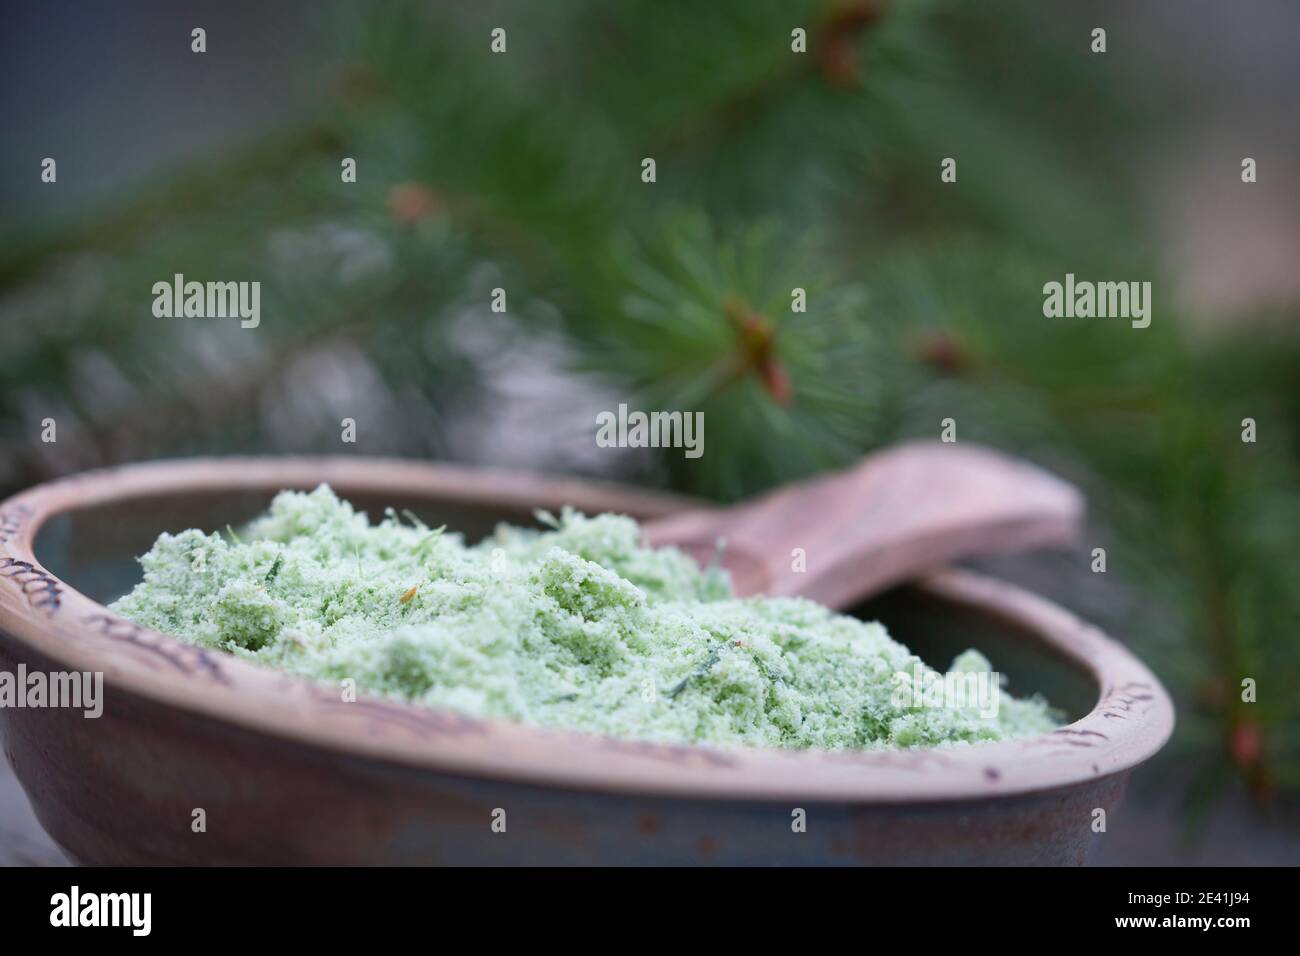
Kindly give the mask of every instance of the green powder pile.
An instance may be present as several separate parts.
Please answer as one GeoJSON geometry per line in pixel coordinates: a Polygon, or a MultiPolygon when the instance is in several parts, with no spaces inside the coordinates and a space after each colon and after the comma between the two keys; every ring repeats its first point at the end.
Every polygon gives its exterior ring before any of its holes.
{"type": "MultiPolygon", "coordinates": [[[[390,512],[376,526],[323,485],[311,493],[281,492],[264,515],[236,534],[164,533],[141,560],[145,579],[112,607],[126,618],[205,647],[219,649],[264,665],[337,683],[352,678],[358,690],[468,714],[654,741],[834,749],[930,746],[962,741],[990,741],[1043,733],[1057,725],[1053,713],[1042,699],[1017,700],[1000,693],[996,716],[977,706],[932,706],[919,698],[898,701],[899,674],[940,678],[879,625],[837,614],[805,599],[733,598],[725,571],[701,569],[680,550],[644,548],[638,523],[622,515],[540,514],[550,531],[499,526],[492,537],[470,546],[460,536],[390,512]]],[[[953,672],[990,671],[983,656],[969,651],[955,661],[953,672]]]]}

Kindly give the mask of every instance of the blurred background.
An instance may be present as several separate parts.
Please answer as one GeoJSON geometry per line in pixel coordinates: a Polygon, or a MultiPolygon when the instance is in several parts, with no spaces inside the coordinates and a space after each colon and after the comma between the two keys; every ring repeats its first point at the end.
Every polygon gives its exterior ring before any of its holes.
{"type": "MultiPolygon", "coordinates": [[[[1300,322],[1299,6],[1283,0],[1046,4],[925,0],[755,0],[717,5],[665,0],[436,3],[392,2],[5,3],[0,32],[0,497],[53,476],[115,462],[199,453],[304,452],[404,455],[599,475],[728,501],[830,467],[906,437],[937,438],[941,418],[956,418],[959,437],[1025,455],[1079,483],[1090,494],[1090,530],[1076,552],[982,563],[1055,598],[1133,647],[1167,683],[1180,706],[1176,738],[1156,765],[1141,772],[1103,847],[1100,863],[1293,863],[1300,861],[1300,322]],[[706,455],[595,446],[595,413],[618,405],[705,411],[706,455]],[[1042,286],[1070,272],[1082,279],[1153,282],[1153,321],[1044,319],[1042,286]],[[190,280],[260,280],[262,320],[154,318],[152,285],[178,273],[190,280]],[[342,418],[357,421],[357,444],[340,444],[342,418]],[[1107,573],[1090,571],[1092,548],[1107,548],[1107,573]],[[192,28],[207,30],[207,53],[191,53],[192,28]],[[943,158],[957,159],[957,182],[940,182],[943,158]],[[1245,677],[1258,681],[1258,702],[1240,702],[1245,677]],[[43,158],[57,159],[57,183],[41,182],[43,158]],[[807,289],[807,312],[790,311],[794,287],[807,289]],[[656,159],[657,182],[641,182],[642,158],[656,159]],[[807,30],[807,53],[790,51],[794,28],[807,30]],[[356,159],[356,183],[341,182],[342,158],[356,159]],[[506,29],[506,54],[489,50],[495,27],[506,29]],[[1243,158],[1257,161],[1258,182],[1242,183],[1243,158]],[[1091,52],[1093,28],[1107,30],[1105,54],[1091,52]],[[507,312],[490,309],[493,288],[507,290],[507,312]],[[1257,442],[1240,440],[1245,417],[1256,420],[1257,442]],[[41,441],[45,418],[57,422],[57,442],[41,441]]],[[[8,774],[0,776],[0,862],[56,859],[8,774]]]]}

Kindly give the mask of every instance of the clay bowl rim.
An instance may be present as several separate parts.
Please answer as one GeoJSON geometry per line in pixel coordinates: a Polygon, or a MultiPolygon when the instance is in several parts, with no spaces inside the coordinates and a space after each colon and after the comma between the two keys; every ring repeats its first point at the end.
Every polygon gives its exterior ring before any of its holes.
{"type": "Polygon", "coordinates": [[[67,670],[104,672],[106,709],[116,688],[184,711],[344,757],[372,759],[430,771],[567,789],[755,801],[791,799],[879,804],[983,799],[1063,788],[1130,770],[1154,755],[1173,733],[1174,707],[1157,678],[1124,647],[1058,606],[1018,587],[967,571],[941,571],[915,583],[925,593],[1010,625],[1091,678],[1101,692],[1087,715],[1048,734],[1016,741],[905,751],[806,751],[655,744],[466,716],[365,695],[346,703],[336,688],[203,649],[121,618],[44,569],[32,551],[39,529],[54,516],[120,501],[189,493],[242,491],[264,493],[328,482],[341,493],[425,497],[463,506],[556,509],[564,504],[657,517],[691,506],[691,499],[600,482],[461,465],[360,457],[225,457],[139,463],[86,472],[34,486],[0,504],[0,630],[67,670]]]}

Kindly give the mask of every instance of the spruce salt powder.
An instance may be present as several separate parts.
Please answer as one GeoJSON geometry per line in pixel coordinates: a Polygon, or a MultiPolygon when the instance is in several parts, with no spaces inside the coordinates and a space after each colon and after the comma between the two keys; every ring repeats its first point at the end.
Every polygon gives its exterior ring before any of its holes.
{"type": "Polygon", "coordinates": [[[701,569],[679,550],[643,548],[635,520],[610,514],[589,517],[567,509],[542,532],[503,525],[477,545],[391,512],[376,525],[323,485],[311,493],[281,492],[266,513],[230,539],[194,530],[162,535],[142,560],[145,580],[111,607],[136,622],[255,662],[331,682],[353,678],[359,690],[472,715],[666,742],[837,748],[917,747],[1031,736],[1057,727],[1056,715],[1041,698],[998,697],[995,714],[973,703],[938,705],[922,689],[951,676],[990,673],[989,662],[973,650],[959,657],[948,676],[932,670],[877,624],[838,614],[798,598],[734,598],[724,571],[701,569]]]}

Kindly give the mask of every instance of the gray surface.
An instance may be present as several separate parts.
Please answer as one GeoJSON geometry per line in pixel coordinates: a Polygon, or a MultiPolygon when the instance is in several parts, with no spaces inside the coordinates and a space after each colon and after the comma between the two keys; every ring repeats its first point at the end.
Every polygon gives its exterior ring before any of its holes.
{"type": "Polygon", "coordinates": [[[32,812],[25,794],[6,762],[0,759],[0,866],[63,866],[68,864],[63,854],[44,833],[32,812]]]}

